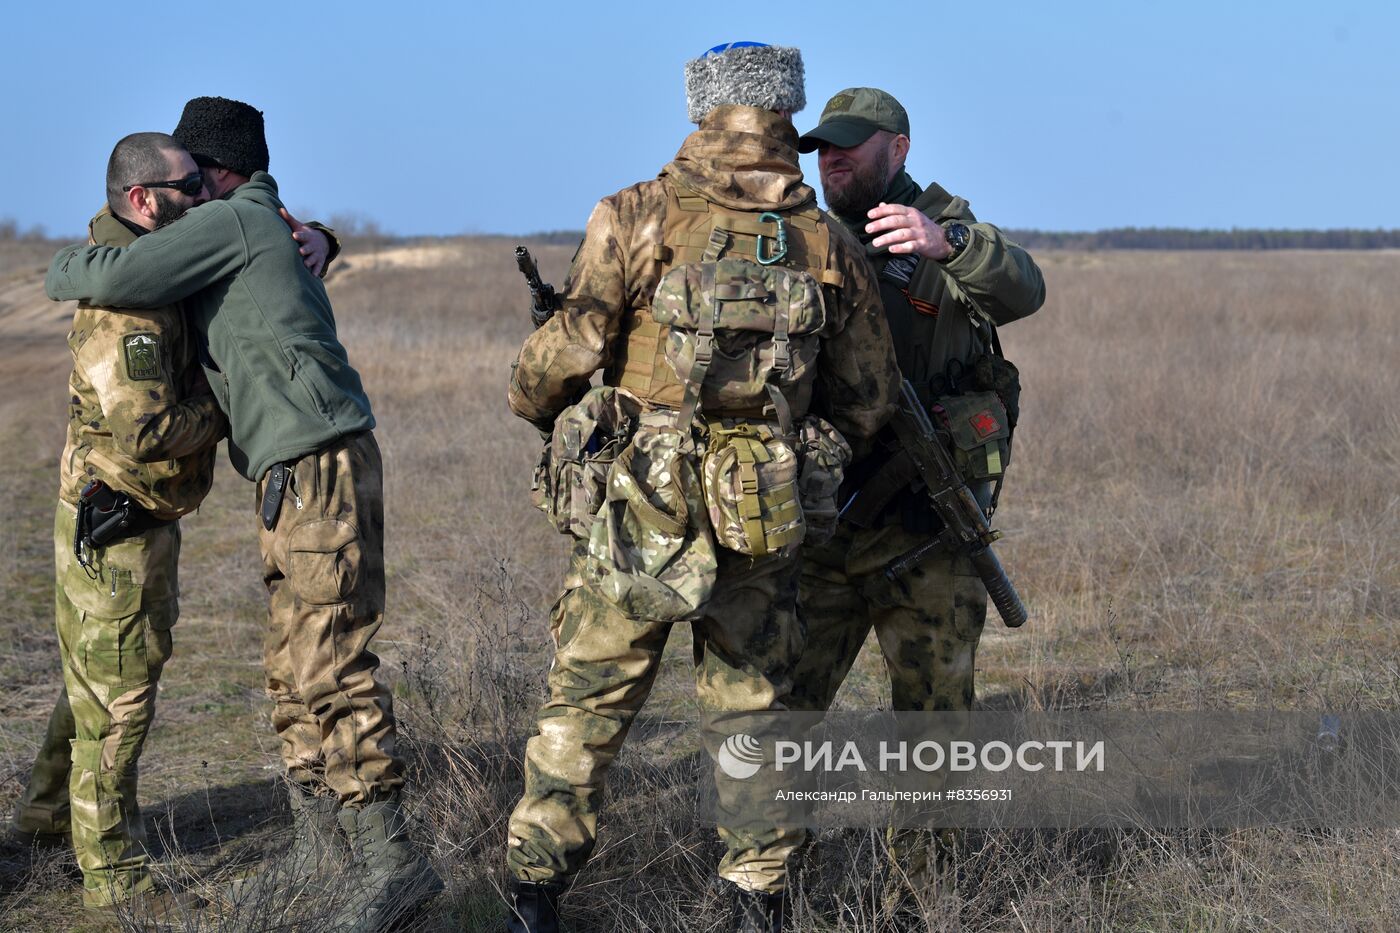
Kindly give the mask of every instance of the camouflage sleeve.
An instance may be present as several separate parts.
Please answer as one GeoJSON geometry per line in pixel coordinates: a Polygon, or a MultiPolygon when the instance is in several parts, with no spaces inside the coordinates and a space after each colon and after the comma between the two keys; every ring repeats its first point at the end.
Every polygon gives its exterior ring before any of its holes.
{"type": "Polygon", "coordinates": [[[181,391],[181,383],[190,381],[189,374],[175,371],[174,361],[190,356],[179,352],[170,342],[185,339],[184,332],[171,317],[181,312],[171,309],[152,312],[115,312],[101,315],[96,325],[77,350],[77,364],[88,374],[115,443],[123,453],[141,463],[184,457],[213,445],[226,433],[227,424],[207,386],[201,395],[181,391]]]}
{"type": "Polygon", "coordinates": [[[545,324],[527,338],[512,369],[508,398],[512,413],[544,429],[585,389],[593,373],[610,362],[612,346],[617,339],[626,305],[626,282],[625,259],[619,243],[623,240],[616,208],[606,199],[595,207],[561,293],[560,310],[545,324]]]}
{"type": "Polygon", "coordinates": [[[941,224],[958,219],[969,225],[973,235],[968,247],[958,256],[941,266],[959,291],[973,302],[999,326],[1029,316],[1041,307],[1045,298],[1045,287],[1041,272],[1029,253],[993,225],[977,221],[960,197],[952,202],[962,207],[960,215],[936,218],[941,224]]]}
{"type": "Polygon", "coordinates": [[[320,277],[325,278],[329,271],[332,262],[341,254],[342,244],[332,228],[324,225],[317,221],[311,221],[305,225],[320,232],[327,238],[329,246],[328,252],[324,267],[322,268],[320,277]]]}
{"type": "Polygon", "coordinates": [[[854,241],[832,221],[832,263],[845,279],[834,303],[835,330],[824,340],[819,361],[820,394],[829,420],[858,451],[875,435],[893,412],[898,395],[900,375],[882,303],[872,269],[854,241]]]}

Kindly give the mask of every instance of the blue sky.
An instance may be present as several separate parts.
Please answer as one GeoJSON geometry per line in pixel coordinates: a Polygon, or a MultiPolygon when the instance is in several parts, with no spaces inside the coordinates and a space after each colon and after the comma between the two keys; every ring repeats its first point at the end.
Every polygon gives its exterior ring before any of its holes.
{"type": "MultiPolygon", "coordinates": [[[[0,58],[3,194],[0,216],[56,233],[76,233],[101,201],[104,164],[114,142],[128,131],[172,129],[187,97],[210,94],[241,98],[266,111],[273,173],[289,205],[318,217],[357,213],[400,235],[580,229],[595,199],[654,173],[672,157],[686,132],[682,63],[721,41],[752,39],[803,48],[809,107],[794,118],[800,130],[814,125],[826,98],[847,85],[879,85],[898,96],[912,115],[911,174],[969,198],[980,218],[1005,226],[1077,231],[1119,226],[1252,227],[1400,227],[1400,44],[1400,4],[1348,2],[918,2],[881,5],[822,2],[569,3],[118,4],[14,4],[0,14],[7,38],[0,58]]],[[[815,157],[803,157],[804,167],[815,183],[815,157]]]]}

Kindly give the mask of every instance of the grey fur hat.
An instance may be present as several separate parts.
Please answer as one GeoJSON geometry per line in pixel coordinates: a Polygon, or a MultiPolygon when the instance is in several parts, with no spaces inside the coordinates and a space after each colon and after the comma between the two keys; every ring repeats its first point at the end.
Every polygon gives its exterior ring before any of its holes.
{"type": "Polygon", "coordinates": [[[686,64],[685,71],[688,119],[697,125],[710,110],[724,104],[746,105],[776,111],[799,112],[806,104],[803,62],[799,48],[737,42],[718,46],[686,64]]]}

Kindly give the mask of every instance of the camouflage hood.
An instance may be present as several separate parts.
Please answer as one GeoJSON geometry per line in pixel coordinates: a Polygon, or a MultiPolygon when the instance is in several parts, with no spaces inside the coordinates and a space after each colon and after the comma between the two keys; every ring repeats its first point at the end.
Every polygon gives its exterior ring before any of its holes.
{"type": "Polygon", "coordinates": [[[812,188],[804,183],[798,160],[797,133],[790,120],[772,111],[740,105],[725,105],[714,108],[700,121],[700,128],[687,137],[674,160],[659,173],[722,207],[745,211],[790,209],[815,198],[812,188]]]}

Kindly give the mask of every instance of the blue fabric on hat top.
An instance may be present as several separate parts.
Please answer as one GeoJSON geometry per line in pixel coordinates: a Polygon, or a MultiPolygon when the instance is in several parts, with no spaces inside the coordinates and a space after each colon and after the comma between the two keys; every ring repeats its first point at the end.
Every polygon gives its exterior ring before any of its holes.
{"type": "Polygon", "coordinates": [[[708,50],[704,55],[720,55],[737,48],[756,47],[763,48],[770,47],[769,44],[755,41],[737,41],[718,45],[708,50]]]}

